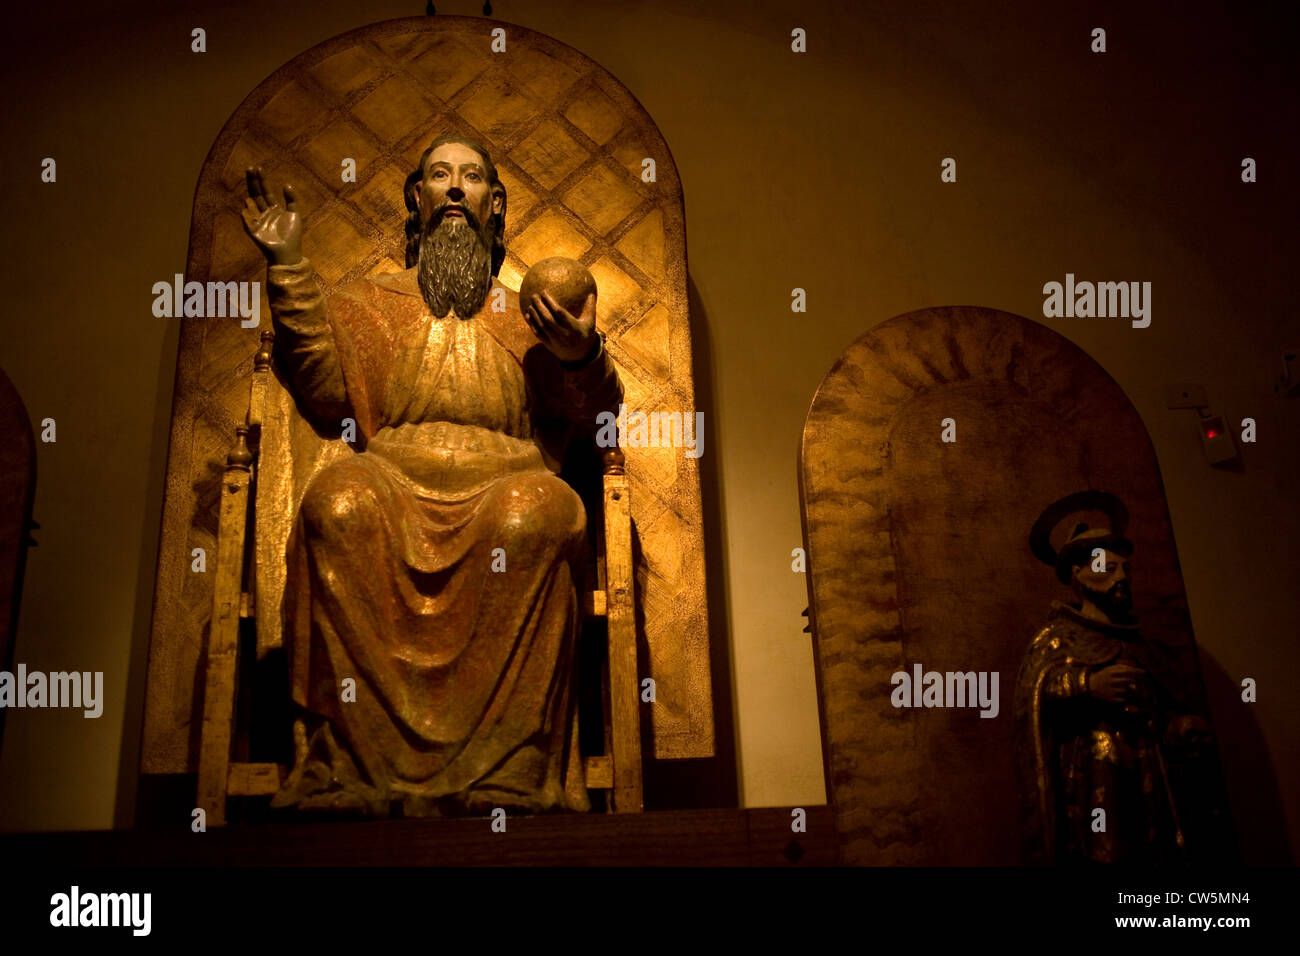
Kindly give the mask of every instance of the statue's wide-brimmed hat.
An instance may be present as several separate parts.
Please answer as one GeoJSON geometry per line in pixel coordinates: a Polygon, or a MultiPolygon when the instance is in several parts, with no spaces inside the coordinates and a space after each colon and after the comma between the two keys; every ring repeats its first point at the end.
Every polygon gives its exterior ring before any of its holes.
{"type": "Polygon", "coordinates": [[[1071,568],[1082,561],[1097,547],[1125,555],[1132,555],[1133,545],[1124,535],[1128,524],[1128,510],[1118,497],[1107,492],[1088,490],[1069,495],[1048,506],[1036,521],[1030,533],[1029,542],[1033,554],[1041,561],[1055,569],[1058,579],[1063,583],[1069,584],[1071,568]],[[1059,545],[1053,545],[1053,538],[1063,539],[1059,545]]]}

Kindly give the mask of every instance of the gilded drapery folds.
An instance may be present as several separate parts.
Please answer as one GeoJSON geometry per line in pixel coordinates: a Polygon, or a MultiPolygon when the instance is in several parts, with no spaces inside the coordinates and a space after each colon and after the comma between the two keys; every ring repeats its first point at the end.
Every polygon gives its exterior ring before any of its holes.
{"type": "Polygon", "coordinates": [[[276,358],[305,416],[323,431],[346,432],[348,418],[356,424],[354,451],[321,468],[307,487],[289,541],[284,621],[293,698],[306,723],[296,767],[272,805],[386,814],[395,802],[408,814],[507,807],[536,811],[588,808],[574,737],[572,671],[587,545],[582,501],[552,470],[567,431],[591,432],[597,411],[617,406],[623,394],[606,350],[576,371],[563,368],[534,339],[519,314],[517,298],[504,286],[505,312],[486,307],[470,319],[431,317],[416,285],[415,271],[358,280],[326,300],[307,260],[296,266],[272,266],[267,280],[277,325],[276,358]]]}
{"type": "Polygon", "coordinates": [[[1160,738],[1174,712],[1174,701],[1167,692],[1156,693],[1148,706],[1137,711],[1091,698],[1087,680],[1094,671],[1141,653],[1141,633],[1136,625],[1105,624],[1085,618],[1073,607],[1058,603],[1028,648],[1016,686],[1017,752],[1023,815],[1022,839],[1027,863],[1078,861],[1158,864],[1176,859],[1178,839],[1172,801],[1161,766],[1160,738]]]}

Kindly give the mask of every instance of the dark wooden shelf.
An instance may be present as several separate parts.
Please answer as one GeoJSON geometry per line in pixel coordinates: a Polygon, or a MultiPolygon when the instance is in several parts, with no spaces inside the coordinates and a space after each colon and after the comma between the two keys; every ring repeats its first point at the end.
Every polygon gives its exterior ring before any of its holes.
{"type": "Polygon", "coordinates": [[[807,833],[792,833],[790,808],[682,810],[620,815],[592,814],[508,818],[506,833],[493,833],[489,819],[249,824],[210,829],[203,834],[172,827],[129,830],[0,835],[0,857],[18,867],[83,866],[444,866],[736,866],[811,867],[837,865],[835,833],[829,806],[811,806],[807,810],[807,833]]]}

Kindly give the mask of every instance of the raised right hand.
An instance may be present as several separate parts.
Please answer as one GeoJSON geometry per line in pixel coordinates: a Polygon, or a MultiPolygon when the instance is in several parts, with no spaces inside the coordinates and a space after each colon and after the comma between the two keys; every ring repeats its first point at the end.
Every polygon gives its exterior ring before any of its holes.
{"type": "Polygon", "coordinates": [[[297,209],[297,197],[293,186],[286,184],[283,190],[284,205],[275,200],[265,184],[261,167],[246,169],[246,178],[248,194],[242,214],[245,229],[271,265],[292,265],[302,261],[302,221],[297,209]]]}

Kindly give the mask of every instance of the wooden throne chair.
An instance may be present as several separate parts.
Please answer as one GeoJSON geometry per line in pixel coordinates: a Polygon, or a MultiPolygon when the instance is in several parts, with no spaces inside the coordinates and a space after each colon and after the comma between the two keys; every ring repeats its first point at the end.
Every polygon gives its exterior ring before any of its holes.
{"type": "MultiPolygon", "coordinates": [[[[1007,865],[1021,862],[1012,695],[1021,659],[1053,601],[1071,596],[1029,549],[1029,532],[1045,506],[1080,489],[1112,491],[1127,504],[1135,558],[1134,611],[1153,656],[1142,665],[1181,698],[1186,713],[1209,714],[1160,472],[1147,430],[1121,388],[1093,359],[1057,332],[1025,318],[988,308],[952,307],[914,311],[878,325],[847,348],[819,386],[802,432],[799,478],[826,782],[844,863],[868,865],[1007,865]],[[891,675],[918,662],[931,671],[997,671],[1000,675],[1000,717],[983,720],[973,709],[896,709],[891,703],[891,675]],[[956,442],[940,441],[944,419],[954,419],[956,442]]],[[[1208,795],[1209,817],[1183,821],[1212,843],[1223,838],[1222,777],[1213,758],[1208,776],[1196,782],[1208,795]]]]}
{"type": "MultiPolygon", "coordinates": [[[[548,37],[507,24],[507,52],[491,52],[493,20],[438,16],[388,21],[342,35],[293,59],[254,90],[225,125],[203,166],[195,198],[186,280],[265,281],[265,264],[240,224],[244,168],[260,164],[271,181],[296,185],[306,214],[304,247],[328,292],[351,279],[403,269],[403,181],[431,139],[448,130],[465,131],[489,149],[508,191],[506,257],[499,278],[515,291],[531,264],[552,254],[574,257],[591,269],[599,288],[598,324],[622,380],[628,409],[694,410],[681,186],[669,152],[654,123],[626,89],[595,63],[548,37]],[[342,182],[341,159],[355,159],[356,182],[342,182]]],[[[262,329],[242,328],[238,319],[183,318],[150,652],[141,766],[140,822],[178,821],[200,806],[210,826],[225,822],[228,798],[272,794],[288,771],[282,747],[288,684],[278,685],[286,537],[311,475],[350,447],[318,436],[299,414],[271,365],[269,306],[262,295],[262,329]]],[[[598,642],[599,752],[584,756],[589,789],[607,790],[606,810],[642,810],[642,760],[711,757],[713,740],[698,464],[679,449],[629,447],[590,457],[571,479],[587,504],[593,543],[583,640],[598,642]],[[654,680],[654,703],[642,704],[642,681],[654,680]]]]}

